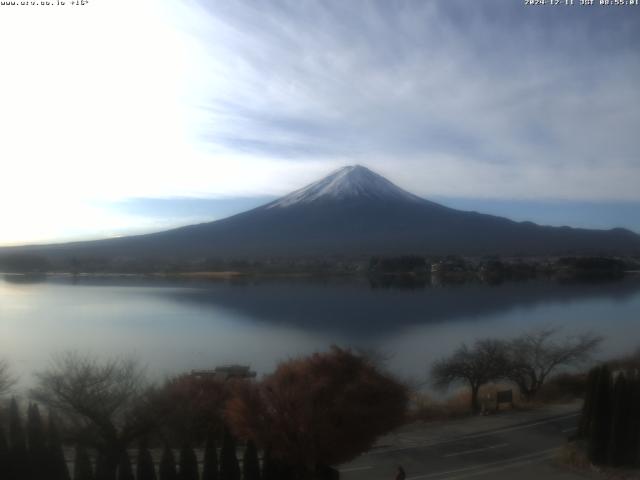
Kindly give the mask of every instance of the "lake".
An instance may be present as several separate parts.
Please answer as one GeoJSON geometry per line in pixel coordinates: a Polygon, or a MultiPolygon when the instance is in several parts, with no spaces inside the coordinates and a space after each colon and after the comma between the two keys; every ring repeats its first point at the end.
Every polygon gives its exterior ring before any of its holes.
{"type": "Polygon", "coordinates": [[[562,283],[546,280],[493,284],[474,283],[406,289],[372,287],[366,279],[342,279],[338,280],[245,278],[231,281],[185,281],[131,277],[51,277],[32,282],[19,281],[19,277],[0,277],[0,357],[8,359],[25,387],[31,382],[33,372],[46,366],[54,353],[69,350],[105,355],[127,355],[139,358],[154,377],[229,363],[249,364],[259,374],[271,372],[278,362],[293,356],[326,349],[331,345],[379,349],[391,355],[388,368],[404,377],[423,381],[433,360],[450,353],[458,344],[484,337],[506,338],[536,327],[559,326],[566,335],[592,330],[606,336],[599,357],[630,352],[640,346],[640,275],[617,281],[598,283],[562,283]]]}

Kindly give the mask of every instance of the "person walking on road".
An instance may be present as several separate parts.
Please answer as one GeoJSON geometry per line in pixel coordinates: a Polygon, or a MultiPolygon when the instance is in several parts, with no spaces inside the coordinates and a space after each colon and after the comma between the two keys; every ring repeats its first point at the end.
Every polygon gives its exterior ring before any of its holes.
{"type": "Polygon", "coordinates": [[[397,472],[395,478],[395,480],[405,480],[406,478],[406,474],[403,468],[399,465],[397,468],[397,472]]]}

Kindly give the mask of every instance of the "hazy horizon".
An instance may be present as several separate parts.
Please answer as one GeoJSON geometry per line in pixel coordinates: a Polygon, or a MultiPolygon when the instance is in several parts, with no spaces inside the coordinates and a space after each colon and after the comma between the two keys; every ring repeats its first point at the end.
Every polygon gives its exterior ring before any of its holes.
{"type": "Polygon", "coordinates": [[[2,7],[0,34],[5,72],[0,88],[2,180],[0,184],[0,246],[61,242],[138,234],[219,219],[263,204],[320,178],[345,164],[363,164],[414,194],[457,209],[477,211],[547,225],[606,229],[620,226],[640,233],[640,138],[635,131],[640,123],[640,92],[636,86],[640,65],[636,42],[640,20],[633,7],[565,6],[538,8],[496,0],[472,4],[464,0],[419,2],[403,1],[308,2],[221,2],[153,0],[93,2],[78,8],[2,7]]]}

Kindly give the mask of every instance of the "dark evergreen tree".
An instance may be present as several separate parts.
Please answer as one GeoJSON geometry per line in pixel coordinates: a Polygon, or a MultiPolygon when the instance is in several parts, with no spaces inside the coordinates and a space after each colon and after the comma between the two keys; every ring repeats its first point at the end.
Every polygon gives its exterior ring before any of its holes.
{"type": "Polygon", "coordinates": [[[249,440],[246,445],[246,446],[243,458],[243,480],[260,480],[260,468],[257,449],[253,441],[249,440]]]}
{"type": "Polygon", "coordinates": [[[630,404],[631,406],[629,418],[629,447],[625,461],[626,464],[633,467],[640,467],[640,372],[636,372],[631,378],[629,388],[631,397],[630,404]]]}
{"type": "Polygon", "coordinates": [[[589,435],[590,427],[593,416],[593,411],[594,399],[597,393],[599,367],[595,367],[590,370],[587,379],[585,395],[577,433],[578,437],[585,438],[589,435]]]}
{"type": "Polygon", "coordinates": [[[277,474],[276,478],[279,480],[293,480],[297,478],[292,467],[281,461],[276,459],[274,463],[275,465],[275,470],[277,474]]]}
{"type": "Polygon", "coordinates": [[[42,451],[46,451],[46,437],[43,424],[38,405],[36,404],[30,404],[28,409],[27,426],[27,436],[29,449],[32,453],[35,450],[42,451]]]}
{"type": "Polygon", "coordinates": [[[269,448],[266,448],[263,454],[262,465],[262,480],[277,480],[277,469],[272,456],[271,452],[269,448]]]}
{"type": "Polygon", "coordinates": [[[283,463],[279,464],[279,478],[282,480],[293,480],[297,478],[295,471],[292,467],[287,464],[283,463]]]}
{"type": "Polygon", "coordinates": [[[219,480],[217,445],[216,447],[215,436],[210,432],[207,436],[205,445],[202,480],[219,480]]]}
{"type": "Polygon", "coordinates": [[[153,461],[151,454],[148,449],[146,441],[142,440],[140,444],[138,452],[136,476],[137,480],[156,480],[156,474],[153,461]]]}
{"type": "Polygon", "coordinates": [[[75,451],[74,466],[74,471],[73,480],[93,480],[95,479],[92,467],[91,461],[87,452],[81,445],[76,445],[75,451]]]}
{"type": "Polygon", "coordinates": [[[180,480],[199,480],[198,461],[195,453],[189,444],[186,444],[181,448],[179,462],[179,476],[180,480]]]}
{"type": "Polygon", "coordinates": [[[31,473],[28,450],[27,449],[26,438],[17,401],[13,398],[10,405],[9,418],[9,478],[13,480],[18,480],[29,479],[31,473]]]}
{"type": "Polygon", "coordinates": [[[269,449],[266,449],[263,456],[262,480],[293,480],[294,477],[292,469],[280,460],[273,457],[269,449]]]}
{"type": "Polygon", "coordinates": [[[240,470],[238,462],[235,441],[228,428],[224,427],[224,432],[223,441],[220,458],[220,480],[240,480],[240,470]]]}
{"type": "Polygon", "coordinates": [[[3,427],[0,424],[0,479],[6,479],[10,478],[10,464],[9,445],[8,445],[3,427]]]}
{"type": "Polygon", "coordinates": [[[42,420],[38,406],[35,404],[30,404],[28,409],[27,422],[27,435],[30,461],[32,472],[32,477],[36,480],[44,478],[48,475],[48,458],[46,440],[46,436],[42,420]]]}
{"type": "Polygon", "coordinates": [[[176,469],[176,464],[174,456],[172,451],[167,444],[165,447],[161,458],[159,470],[159,480],[178,480],[178,477],[176,469]]]}
{"type": "Polygon", "coordinates": [[[117,480],[135,480],[131,463],[128,453],[125,449],[121,454],[120,460],[118,464],[118,469],[117,480]]]}
{"type": "Polygon", "coordinates": [[[115,480],[111,469],[108,461],[106,457],[103,452],[98,452],[97,459],[96,457],[95,476],[96,480],[115,480]]]}
{"type": "Polygon", "coordinates": [[[617,374],[614,386],[612,375],[606,365],[592,369],[588,377],[587,392],[579,425],[579,436],[587,440],[587,452],[590,460],[596,464],[610,464],[614,466],[635,466],[640,465],[640,373],[628,370],[617,374]]]}
{"type": "Polygon", "coordinates": [[[70,477],[65,457],[62,443],[56,421],[51,411],[49,415],[48,434],[48,445],[47,443],[48,456],[49,480],[70,480],[70,477]]]}
{"type": "Polygon", "coordinates": [[[611,383],[611,374],[607,365],[602,365],[599,370],[597,382],[597,387],[595,392],[592,417],[588,439],[588,458],[595,464],[605,464],[608,457],[608,449],[610,433],[611,417],[611,398],[612,394],[611,383]]]}
{"type": "Polygon", "coordinates": [[[624,373],[619,373],[615,381],[612,398],[612,415],[608,449],[607,464],[615,466],[620,466],[624,464],[629,455],[628,452],[630,447],[629,440],[629,423],[631,411],[631,392],[628,386],[624,373]]]}

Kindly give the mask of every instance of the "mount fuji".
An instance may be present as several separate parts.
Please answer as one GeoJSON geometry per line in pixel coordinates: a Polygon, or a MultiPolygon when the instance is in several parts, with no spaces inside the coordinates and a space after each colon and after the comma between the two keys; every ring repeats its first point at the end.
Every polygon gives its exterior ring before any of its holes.
{"type": "Polygon", "coordinates": [[[476,255],[635,254],[640,252],[640,236],[626,229],[594,230],[563,227],[540,226],[530,222],[517,222],[501,217],[452,209],[419,197],[400,188],[381,176],[362,166],[347,166],[314,183],[258,208],[217,221],[183,227],[158,233],[105,240],[20,248],[58,259],[79,256],[174,259],[345,256],[412,254],[436,255],[451,254],[476,255]]]}

